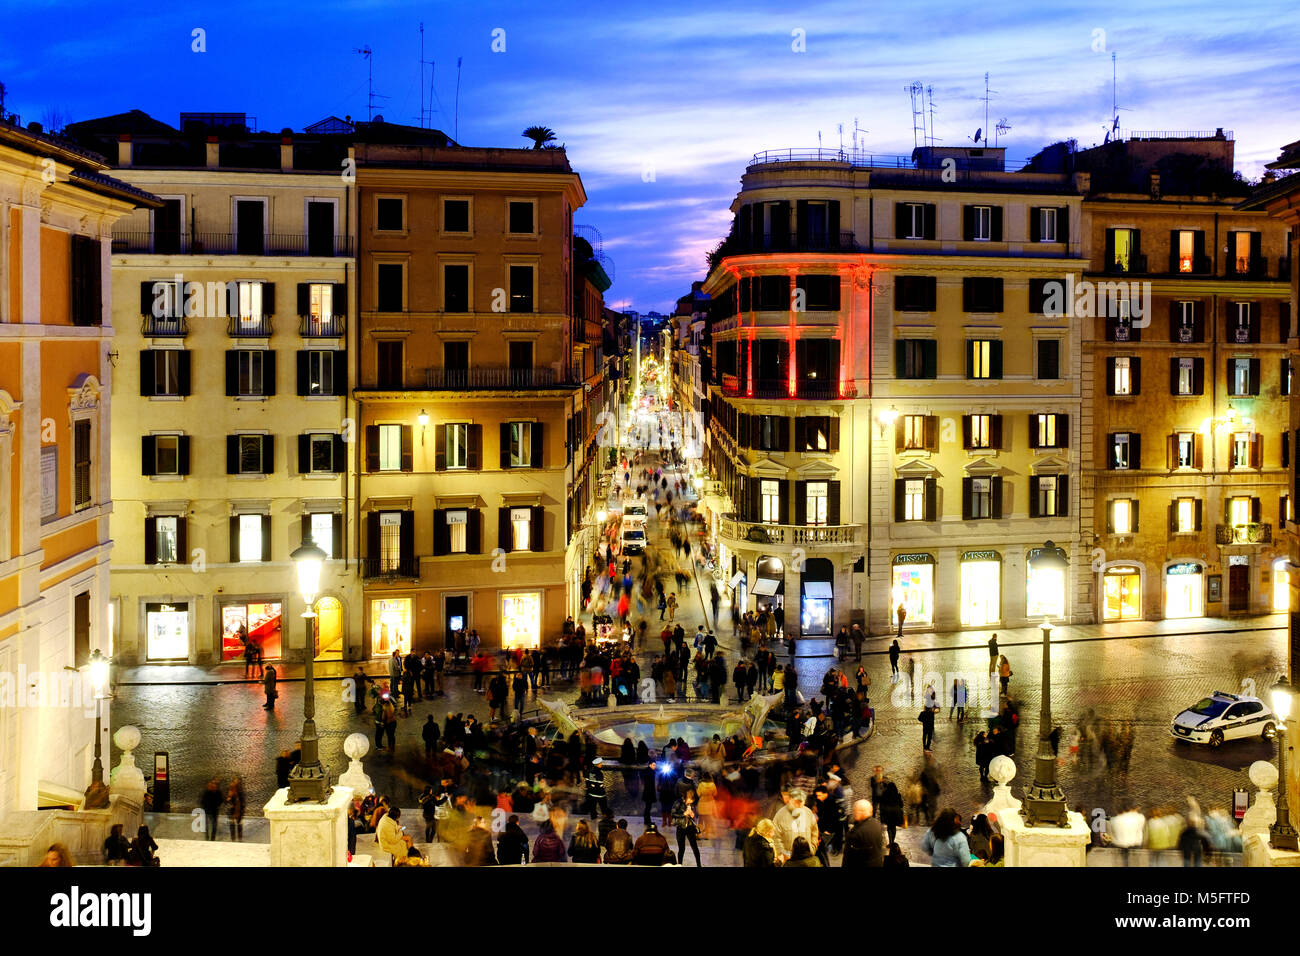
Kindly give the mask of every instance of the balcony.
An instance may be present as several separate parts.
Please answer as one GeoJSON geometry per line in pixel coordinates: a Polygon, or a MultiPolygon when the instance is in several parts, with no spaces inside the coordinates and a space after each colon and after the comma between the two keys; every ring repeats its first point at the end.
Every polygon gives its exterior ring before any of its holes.
{"type": "Polygon", "coordinates": [[[1191,255],[1179,257],[1174,275],[1197,275],[1201,276],[1213,274],[1213,265],[1211,259],[1204,255],[1191,255]]]}
{"type": "Polygon", "coordinates": [[[185,337],[190,332],[186,317],[179,317],[144,315],[142,318],[141,335],[158,338],[163,337],[185,337]]]}
{"type": "Polygon", "coordinates": [[[1122,259],[1104,264],[1104,273],[1109,274],[1145,274],[1148,270],[1148,260],[1146,255],[1131,254],[1122,259]]]}
{"type": "Polygon", "coordinates": [[[757,379],[751,388],[744,385],[737,376],[723,375],[721,385],[723,394],[729,397],[764,399],[786,399],[831,401],[839,398],[838,388],[828,382],[814,382],[804,381],[796,383],[795,394],[791,394],[790,384],[788,380],[780,379],[757,379]]]}
{"type": "Polygon", "coordinates": [[[232,337],[249,337],[262,338],[269,337],[272,333],[271,316],[249,317],[231,316],[228,322],[227,334],[232,337]]]}
{"type": "Polygon", "coordinates": [[[340,337],[346,334],[346,316],[300,316],[299,334],[303,337],[310,338],[325,338],[340,337]]]}
{"type": "Polygon", "coordinates": [[[794,231],[787,233],[783,231],[758,236],[734,234],[725,239],[714,255],[716,260],[728,256],[778,252],[825,252],[836,253],[860,251],[856,244],[853,232],[829,232],[803,234],[794,231]]]}
{"type": "Polygon", "coordinates": [[[112,236],[112,250],[113,254],[132,253],[167,255],[250,255],[331,257],[352,256],[353,244],[350,236],[314,236],[306,234],[261,234],[202,232],[180,235],[174,233],[126,232],[112,236]]]}
{"type": "Polygon", "coordinates": [[[1216,545],[1234,545],[1267,544],[1272,542],[1272,525],[1268,523],[1252,523],[1235,525],[1216,525],[1216,545]]]}
{"type": "Polygon", "coordinates": [[[720,538],[727,539],[729,547],[744,546],[815,547],[851,547],[863,545],[863,527],[859,525],[812,526],[771,524],[741,520],[734,513],[721,516],[719,527],[720,538]]]}
{"type": "Polygon", "coordinates": [[[412,556],[404,556],[399,560],[395,562],[390,558],[386,559],[381,557],[367,557],[361,559],[361,577],[366,580],[383,580],[394,581],[400,579],[420,580],[419,561],[412,556]]]}
{"type": "Polygon", "coordinates": [[[561,386],[569,383],[559,381],[553,369],[549,367],[534,368],[478,367],[466,369],[452,369],[440,367],[432,367],[425,370],[425,389],[469,390],[476,389],[529,389],[561,386]]]}

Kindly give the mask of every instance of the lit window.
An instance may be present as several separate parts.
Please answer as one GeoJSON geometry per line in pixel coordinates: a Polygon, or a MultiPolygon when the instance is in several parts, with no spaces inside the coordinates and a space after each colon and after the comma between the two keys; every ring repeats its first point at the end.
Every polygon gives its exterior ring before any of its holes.
{"type": "Polygon", "coordinates": [[[528,551],[530,547],[531,519],[531,508],[524,507],[510,509],[510,516],[512,535],[512,551],[528,551]]]}
{"type": "Polygon", "coordinates": [[[1175,433],[1176,467],[1182,468],[1190,468],[1195,466],[1194,433],[1190,432],[1175,433]]]}
{"type": "Polygon", "coordinates": [[[176,563],[178,559],[178,518],[173,516],[155,518],[155,535],[157,562],[162,564],[176,563]]]}
{"type": "Polygon", "coordinates": [[[904,450],[910,450],[925,449],[926,416],[920,415],[909,415],[904,417],[904,450]]]}
{"type": "Polygon", "coordinates": [[[1232,359],[1232,372],[1231,387],[1233,396],[1245,396],[1251,394],[1250,360],[1243,358],[1232,359]]]}
{"type": "Polygon", "coordinates": [[[974,449],[986,449],[991,447],[992,443],[991,431],[992,415],[968,415],[970,426],[970,447],[974,449]]]}
{"type": "Polygon", "coordinates": [[[1247,432],[1233,433],[1232,440],[1232,467],[1251,467],[1251,453],[1254,437],[1252,433],[1247,432]]]}
{"type": "Polygon", "coordinates": [[[401,512],[382,512],[380,516],[380,571],[395,571],[399,569],[401,562],[401,512]]]}
{"type": "Polygon", "coordinates": [[[925,479],[907,479],[904,485],[904,520],[925,520],[925,479]]]}
{"type": "Polygon", "coordinates": [[[806,520],[808,525],[827,525],[828,507],[828,486],[826,482],[808,482],[806,486],[806,520]]]}
{"type": "Polygon", "coordinates": [[[973,340],[968,343],[970,351],[971,379],[987,379],[992,377],[991,358],[994,344],[988,340],[973,340]]]}
{"type": "Polygon", "coordinates": [[[1133,530],[1132,501],[1128,499],[1118,499],[1111,502],[1111,524],[1114,534],[1130,534],[1133,530]]]}
{"type": "Polygon", "coordinates": [[[379,471],[400,471],[402,460],[402,430],[400,425],[378,425],[379,451],[379,471]]]}
{"type": "Polygon", "coordinates": [[[460,423],[446,425],[446,468],[451,469],[462,469],[468,467],[468,424],[460,423]]]}
{"type": "Polygon", "coordinates": [[[1179,273],[1190,273],[1194,271],[1195,262],[1194,261],[1195,233],[1191,231],[1179,231],[1177,234],[1178,252],[1177,250],[1179,273]]]}
{"type": "Polygon", "coordinates": [[[760,485],[761,511],[761,521],[765,523],[780,523],[779,481],[773,480],[761,480],[760,485]]]}
{"type": "Polygon", "coordinates": [[[1118,396],[1132,395],[1131,361],[1130,357],[1115,357],[1114,362],[1114,370],[1113,393],[1118,396]]]}
{"type": "Polygon", "coordinates": [[[1193,395],[1195,379],[1194,374],[1195,360],[1191,358],[1178,358],[1177,363],[1177,395],[1193,395]]]}
{"type": "Polygon", "coordinates": [[[261,321],[263,314],[263,284],[259,281],[239,281],[237,285],[238,291],[238,317],[242,324],[257,325],[261,321]]]}
{"type": "Polygon", "coordinates": [[[159,435],[154,437],[155,457],[155,465],[154,474],[159,475],[179,475],[179,451],[180,437],[175,435],[159,435]]]}
{"type": "Polygon", "coordinates": [[[991,517],[992,509],[992,480],[988,478],[972,478],[970,485],[971,489],[970,496],[970,518],[974,519],[987,518],[991,517]]]}
{"type": "Polygon", "coordinates": [[[1131,465],[1131,435],[1127,433],[1122,433],[1114,435],[1112,450],[1112,468],[1120,470],[1129,469],[1131,465]]]}
{"type": "Polygon", "coordinates": [[[446,512],[449,535],[449,552],[454,553],[467,553],[467,538],[468,512],[464,510],[450,510],[446,512]]]}
{"type": "Polygon", "coordinates": [[[334,515],[329,513],[312,513],[310,517],[310,541],[326,553],[327,558],[337,558],[333,553],[333,535],[334,515]]]}
{"type": "Polygon", "coordinates": [[[1058,512],[1058,481],[1056,476],[1038,476],[1038,515],[1045,517],[1057,516],[1058,512]]]}
{"type": "Polygon", "coordinates": [[[313,321],[313,325],[318,325],[333,316],[333,295],[334,285],[330,283],[312,283],[309,287],[309,316],[313,321]]]}
{"type": "Polygon", "coordinates": [[[1037,416],[1038,424],[1039,448],[1052,448],[1059,447],[1056,434],[1057,416],[1053,414],[1041,414],[1037,416]]]}
{"type": "Polygon", "coordinates": [[[1191,498],[1179,498],[1176,503],[1175,516],[1176,528],[1178,533],[1196,532],[1196,500],[1191,498]]]}
{"type": "Polygon", "coordinates": [[[509,438],[509,459],[511,467],[531,467],[532,424],[528,422],[515,422],[508,425],[509,438]]]}
{"type": "Polygon", "coordinates": [[[1127,272],[1136,271],[1136,264],[1137,231],[1130,229],[1114,229],[1113,234],[1113,246],[1114,260],[1110,271],[1127,272]]]}
{"type": "Polygon", "coordinates": [[[1233,497],[1229,499],[1228,510],[1229,524],[1236,526],[1247,525],[1251,523],[1252,513],[1252,501],[1250,497],[1233,497]]]}
{"type": "Polygon", "coordinates": [[[262,515],[252,514],[239,515],[239,562],[261,562],[263,553],[262,532],[262,515]]]}
{"type": "Polygon", "coordinates": [[[1251,260],[1251,239],[1252,233],[1239,231],[1232,235],[1235,246],[1233,252],[1236,273],[1243,274],[1250,272],[1251,260]]]}

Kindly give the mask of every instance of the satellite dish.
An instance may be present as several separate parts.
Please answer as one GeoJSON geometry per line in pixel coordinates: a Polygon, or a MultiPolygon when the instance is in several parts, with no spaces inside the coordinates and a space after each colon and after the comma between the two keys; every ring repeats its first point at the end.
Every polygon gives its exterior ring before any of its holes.
{"type": "Polygon", "coordinates": [[[982,128],[978,128],[973,138],[975,142],[979,142],[982,134],[982,128]]]}

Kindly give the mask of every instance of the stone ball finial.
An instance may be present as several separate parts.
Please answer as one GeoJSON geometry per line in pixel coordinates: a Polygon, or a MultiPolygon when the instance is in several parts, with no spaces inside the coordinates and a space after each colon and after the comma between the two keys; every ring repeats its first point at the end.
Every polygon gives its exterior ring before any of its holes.
{"type": "Polygon", "coordinates": [[[130,725],[124,725],[117,730],[112,738],[120,750],[127,752],[134,751],[139,745],[141,741],[141,733],[137,727],[130,725]]]}
{"type": "Polygon", "coordinates": [[[358,733],[352,733],[345,739],[343,747],[345,755],[354,760],[359,760],[365,756],[369,749],[369,739],[366,734],[358,733]]]}
{"type": "Polygon", "coordinates": [[[999,755],[990,762],[989,775],[1000,785],[1006,786],[1016,775],[1016,767],[1014,761],[1006,755],[999,755]]]}
{"type": "Polygon", "coordinates": [[[1251,763],[1248,773],[1251,781],[1259,790],[1271,790],[1276,787],[1278,780],[1278,770],[1272,762],[1261,760],[1251,763]]]}

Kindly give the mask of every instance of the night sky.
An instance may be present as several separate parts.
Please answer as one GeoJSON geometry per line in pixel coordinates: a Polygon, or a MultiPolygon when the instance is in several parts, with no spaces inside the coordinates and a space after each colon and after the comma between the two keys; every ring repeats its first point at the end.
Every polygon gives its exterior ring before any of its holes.
{"type": "Polygon", "coordinates": [[[1111,52],[1118,53],[1118,97],[1122,130],[1233,130],[1241,173],[1254,180],[1283,144],[1300,138],[1300,5],[1293,2],[958,3],[911,0],[906,3],[675,3],[478,2],[467,4],[325,0],[318,2],[122,3],[5,1],[0,41],[0,80],[7,88],[5,110],[50,126],[138,108],[174,126],[181,111],[241,111],[255,117],[260,130],[299,129],[328,115],[367,116],[367,63],[354,49],[372,47],[377,110],[389,121],[420,125],[420,21],[424,22],[424,58],[434,62],[429,124],[472,146],[528,146],[519,133],[532,124],[551,126],[582,178],[590,200],[575,221],[598,228],[617,272],[607,303],[617,308],[666,311],[705,270],[705,254],[725,234],[739,177],[755,151],[819,145],[851,148],[856,117],[859,145],[879,154],[909,153],[914,145],[909,83],[933,85],[934,132],[940,144],[964,145],[985,122],[984,72],[993,91],[988,126],[1005,117],[1012,129],[1000,138],[1010,160],[1024,160],[1049,142],[1074,137],[1083,147],[1101,141],[1112,117],[1111,52]],[[456,129],[457,57],[463,58],[456,129]],[[199,28],[206,52],[192,51],[199,28]]]}

